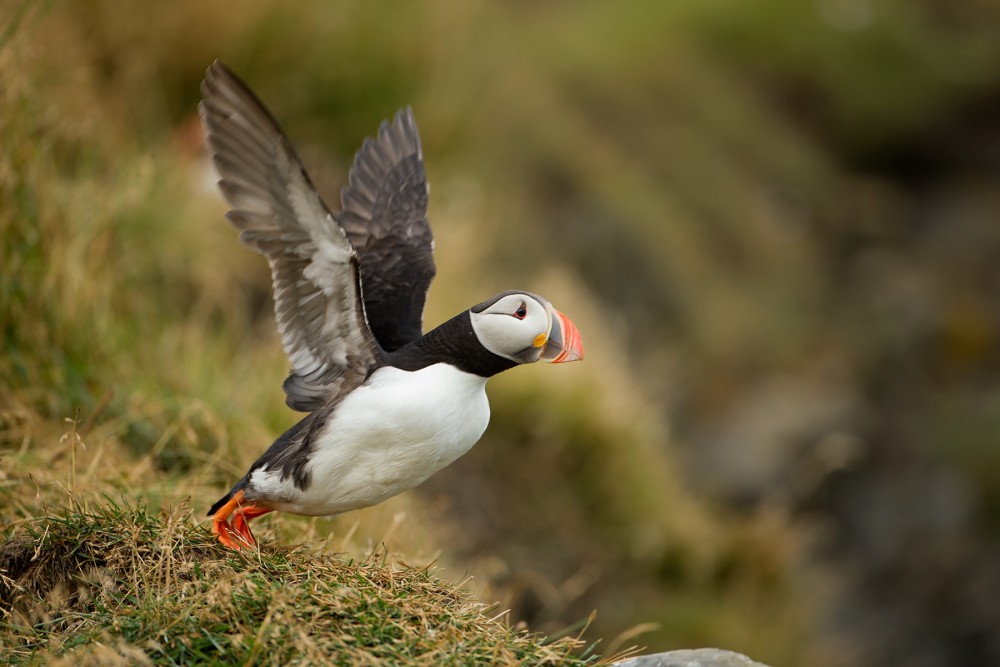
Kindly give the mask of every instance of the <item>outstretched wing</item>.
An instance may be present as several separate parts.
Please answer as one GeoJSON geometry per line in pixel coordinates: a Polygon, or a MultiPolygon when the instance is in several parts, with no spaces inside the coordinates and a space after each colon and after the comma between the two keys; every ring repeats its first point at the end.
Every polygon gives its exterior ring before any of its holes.
{"type": "Polygon", "coordinates": [[[432,234],[426,216],[428,190],[419,135],[411,109],[407,108],[397,113],[392,123],[382,122],[377,139],[366,139],[355,157],[348,184],[341,192],[342,209],[333,215],[346,232],[360,257],[366,312],[373,333],[385,351],[392,351],[422,336],[422,314],[428,288],[435,274],[432,234]]]}
{"type": "Polygon", "coordinates": [[[362,383],[372,369],[382,363],[383,354],[365,319],[358,256],[344,232],[322,202],[283,131],[256,96],[218,60],[208,70],[202,86],[203,100],[199,107],[213,160],[221,178],[219,186],[232,208],[226,216],[240,231],[241,242],[267,257],[272,273],[276,324],[291,365],[291,372],[284,384],[287,404],[295,410],[312,411],[362,383]]]}

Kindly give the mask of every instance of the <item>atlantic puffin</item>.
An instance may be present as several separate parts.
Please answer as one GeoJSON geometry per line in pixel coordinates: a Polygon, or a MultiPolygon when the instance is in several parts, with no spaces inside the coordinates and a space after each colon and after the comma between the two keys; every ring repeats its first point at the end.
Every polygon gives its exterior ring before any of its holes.
{"type": "Polygon", "coordinates": [[[292,368],[283,386],[288,407],[309,414],[279,437],[209,512],[213,532],[222,544],[235,550],[256,544],[247,522],[273,510],[313,516],[334,515],[376,504],[419,484],[469,450],[486,430],[490,412],[485,386],[490,377],[518,365],[542,361],[557,363],[583,359],[583,349],[577,326],[542,297],[527,291],[504,291],[462,312],[424,335],[422,313],[428,287],[435,274],[432,233],[426,216],[428,190],[419,135],[411,108],[401,110],[358,150],[341,196],[341,209],[333,213],[320,198],[285,133],[255,94],[218,60],[207,69],[199,110],[221,191],[231,207],[225,216],[239,231],[240,242],[266,257],[272,273],[275,321],[292,368]]]}

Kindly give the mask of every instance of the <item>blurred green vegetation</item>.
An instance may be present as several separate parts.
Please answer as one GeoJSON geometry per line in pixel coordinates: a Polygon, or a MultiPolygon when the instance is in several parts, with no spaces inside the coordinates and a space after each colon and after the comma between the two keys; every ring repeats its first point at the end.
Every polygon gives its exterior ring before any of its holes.
{"type": "MultiPolygon", "coordinates": [[[[235,242],[203,156],[195,111],[203,69],[220,56],[262,96],[288,131],[328,202],[335,203],[354,149],[398,107],[412,104],[423,135],[439,268],[425,320],[432,325],[501,288],[541,291],[582,327],[588,360],[571,368],[524,368],[490,382],[495,417],[484,442],[419,492],[365,514],[356,538],[379,539],[403,509],[409,518],[391,548],[439,557],[457,573],[471,572],[482,600],[503,600],[535,629],[556,632],[599,610],[590,633],[609,644],[644,622],[657,625],[634,640],[656,649],[715,644],[775,665],[984,663],[1000,659],[1000,605],[974,593],[999,583],[1000,397],[1000,8],[992,1],[884,0],[601,2],[275,2],[75,3],[1,2],[0,12],[12,18],[0,33],[0,447],[6,520],[19,521],[60,492],[68,427],[84,441],[92,491],[209,504],[295,416],[284,408],[280,385],[286,363],[272,327],[268,268],[235,242]]],[[[285,539],[314,531],[354,536],[358,519],[350,515],[327,522],[267,519],[285,539]]]]}

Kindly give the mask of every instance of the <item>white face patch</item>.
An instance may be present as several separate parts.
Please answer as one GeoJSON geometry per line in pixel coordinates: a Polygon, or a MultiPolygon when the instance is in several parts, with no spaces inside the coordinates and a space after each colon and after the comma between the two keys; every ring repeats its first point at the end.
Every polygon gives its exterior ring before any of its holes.
{"type": "Polygon", "coordinates": [[[501,298],[484,310],[470,313],[473,328],[481,344],[492,353],[519,363],[531,363],[539,360],[542,350],[551,327],[551,307],[541,301],[536,296],[524,293],[512,293],[501,298]]]}

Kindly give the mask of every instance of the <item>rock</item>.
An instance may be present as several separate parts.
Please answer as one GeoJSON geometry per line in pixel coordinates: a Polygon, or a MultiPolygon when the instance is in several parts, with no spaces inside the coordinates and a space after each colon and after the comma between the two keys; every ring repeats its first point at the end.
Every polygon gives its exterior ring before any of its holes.
{"type": "Polygon", "coordinates": [[[744,655],[730,651],[712,648],[670,651],[632,658],[614,664],[614,667],[768,667],[764,664],[752,660],[744,655]]]}

